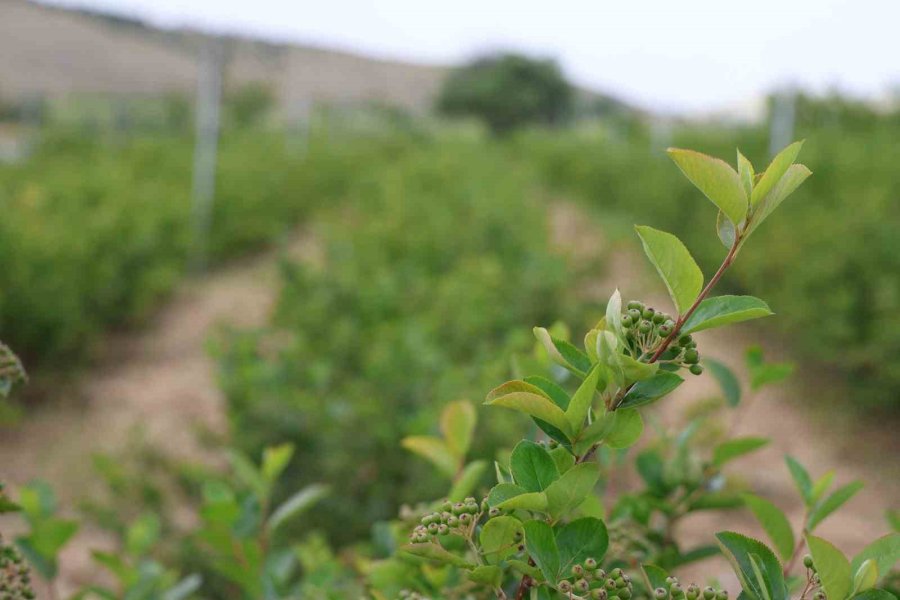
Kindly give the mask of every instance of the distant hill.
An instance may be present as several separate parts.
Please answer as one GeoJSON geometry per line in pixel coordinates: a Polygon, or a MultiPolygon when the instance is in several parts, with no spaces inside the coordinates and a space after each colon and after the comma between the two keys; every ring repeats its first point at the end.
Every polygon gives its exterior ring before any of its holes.
{"type": "MultiPolygon", "coordinates": [[[[208,36],[187,30],[161,30],[131,19],[91,12],[62,9],[23,0],[0,0],[0,98],[15,99],[38,95],[57,97],[72,93],[156,94],[173,91],[193,92],[196,83],[199,49],[208,36]]],[[[366,102],[382,102],[421,112],[429,107],[445,75],[446,68],[372,59],[348,53],[296,45],[276,44],[249,39],[227,38],[226,43],[229,60],[226,74],[228,86],[252,82],[267,82],[274,88],[286,109],[316,102],[347,104],[366,102]]]]}

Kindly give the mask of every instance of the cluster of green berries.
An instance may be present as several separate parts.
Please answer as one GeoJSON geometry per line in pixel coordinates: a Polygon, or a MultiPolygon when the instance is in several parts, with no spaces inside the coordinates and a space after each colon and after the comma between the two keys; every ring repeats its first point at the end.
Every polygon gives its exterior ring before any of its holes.
{"type": "MultiPolygon", "coordinates": [[[[665,339],[672,335],[676,327],[676,323],[672,316],[644,305],[641,301],[632,300],[628,303],[622,317],[622,325],[625,331],[626,340],[633,355],[638,358],[654,352],[665,339]]],[[[689,334],[684,334],[673,340],[660,358],[662,362],[668,362],[686,367],[694,375],[702,374],[703,369],[699,362],[700,358],[696,343],[689,334]]]]}
{"type": "Polygon", "coordinates": [[[465,535],[486,511],[491,516],[496,516],[493,508],[489,511],[486,499],[479,504],[472,496],[461,502],[444,501],[441,506],[441,510],[430,513],[421,518],[420,522],[409,536],[411,543],[426,543],[438,535],[442,536],[452,534],[465,535]]]}
{"type": "Polygon", "coordinates": [[[818,588],[813,597],[814,600],[827,600],[827,597],[824,591],[821,587],[821,581],[813,560],[812,556],[807,554],[803,559],[803,563],[807,570],[807,575],[810,582],[811,583],[818,588]]]}
{"type": "Polygon", "coordinates": [[[18,549],[11,545],[7,545],[0,534],[0,600],[30,600],[36,597],[35,593],[31,585],[31,576],[29,568],[18,549]]]}
{"type": "Polygon", "coordinates": [[[659,587],[654,590],[652,596],[653,600],[728,600],[728,594],[727,590],[717,589],[711,586],[701,588],[693,583],[684,588],[675,576],[666,578],[664,587],[659,587]]]}
{"type": "Polygon", "coordinates": [[[621,600],[630,600],[634,592],[631,578],[620,568],[614,568],[608,573],[598,566],[597,561],[589,556],[583,563],[574,565],[571,570],[570,576],[556,583],[556,588],[568,598],[575,600],[608,600],[617,598],[621,600]]]}

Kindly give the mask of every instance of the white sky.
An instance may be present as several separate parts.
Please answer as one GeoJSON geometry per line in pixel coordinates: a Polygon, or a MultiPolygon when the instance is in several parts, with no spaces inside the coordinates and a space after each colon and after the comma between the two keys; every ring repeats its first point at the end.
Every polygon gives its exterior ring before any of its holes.
{"type": "Polygon", "coordinates": [[[680,111],[714,110],[746,105],[773,87],[795,84],[821,91],[834,86],[852,94],[877,96],[900,86],[900,0],[615,0],[537,2],[506,0],[455,0],[438,3],[425,0],[139,0],[53,0],[58,4],[94,7],[137,16],[165,26],[187,25],[221,32],[252,34],[282,40],[339,48],[385,58],[444,63],[458,62],[480,51],[507,48],[556,57],[572,80],[654,109],[680,111]]]}

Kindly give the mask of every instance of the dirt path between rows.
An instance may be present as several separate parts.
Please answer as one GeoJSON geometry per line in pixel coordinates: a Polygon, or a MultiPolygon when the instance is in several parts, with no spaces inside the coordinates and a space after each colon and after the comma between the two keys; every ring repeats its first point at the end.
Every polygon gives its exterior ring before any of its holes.
{"type": "MultiPolygon", "coordinates": [[[[0,430],[1,477],[15,486],[36,477],[51,481],[68,507],[85,495],[84,483],[91,480],[90,454],[96,451],[114,452],[126,445],[137,423],[145,433],[146,441],[175,456],[216,460],[197,440],[198,428],[222,433],[227,429],[223,397],[216,383],[215,366],[207,351],[208,338],[219,324],[249,328],[265,322],[277,295],[276,256],[271,252],[185,284],[141,332],[110,336],[103,361],[87,371],[56,405],[42,407],[15,430],[0,430]]],[[[824,522],[819,532],[850,554],[888,530],[882,514],[900,498],[900,438],[894,430],[863,431],[799,400],[812,392],[795,383],[765,390],[747,408],[735,434],[771,436],[771,446],[736,463],[757,492],[786,509],[795,524],[801,519],[801,507],[793,491],[781,455],[789,453],[806,463],[815,477],[835,468],[838,484],[860,477],[868,486],[836,516],[824,522]]],[[[626,298],[639,297],[667,306],[658,284],[648,277],[633,274],[647,272],[636,243],[612,248],[597,232],[597,225],[571,204],[558,203],[551,213],[551,227],[559,248],[579,260],[602,254],[609,262],[603,277],[580,290],[586,298],[604,303],[616,281],[626,298]]],[[[70,590],[95,574],[87,549],[108,543],[99,531],[87,527],[66,550],[62,559],[61,589],[70,590]]],[[[751,342],[747,329],[738,327],[725,334],[701,334],[701,351],[741,371],[743,348],[751,342]]],[[[701,516],[684,525],[689,531],[708,532],[726,528],[762,535],[752,518],[740,511],[721,516],[701,516]]],[[[664,412],[671,417],[687,399],[716,393],[711,377],[700,377],[683,386],[664,412]]],[[[291,255],[308,258],[316,249],[307,241],[293,245],[291,255]]],[[[782,348],[763,344],[772,358],[784,358],[782,348]]],[[[727,581],[725,565],[717,565],[715,573],[727,581]]]]}

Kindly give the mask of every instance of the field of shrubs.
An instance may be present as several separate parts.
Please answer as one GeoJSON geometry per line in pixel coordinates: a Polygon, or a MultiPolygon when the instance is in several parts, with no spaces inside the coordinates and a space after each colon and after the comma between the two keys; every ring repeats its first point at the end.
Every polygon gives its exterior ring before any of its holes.
{"type": "MultiPolygon", "coordinates": [[[[228,472],[163,465],[168,480],[157,487],[152,465],[137,473],[108,468],[101,479],[129,503],[88,511],[118,538],[123,552],[93,554],[113,582],[86,587],[76,598],[378,598],[429,598],[726,600],[719,580],[683,586],[668,571],[722,553],[733,562],[744,600],[888,600],[898,551],[897,532],[875,541],[853,558],[812,534],[816,526],[859,492],[859,484],[833,485],[834,474],[816,477],[790,457],[783,468],[805,508],[805,521],[795,528],[772,502],[754,494],[727,464],[766,445],[764,438],[727,438],[724,434],[741,399],[741,385],[727,367],[704,361],[687,329],[717,266],[726,274],[714,294],[754,294],[766,299],[711,299],[704,328],[777,313],[759,326],[804,360],[801,378],[828,369],[838,383],[839,402],[897,412],[900,372],[888,357],[900,350],[900,222],[895,218],[900,190],[893,154],[900,118],[865,111],[851,103],[802,101],[797,136],[807,138],[769,171],[776,182],[799,160],[814,173],[766,222],[731,266],[755,207],[749,197],[770,160],[762,127],[676,126],[670,143],[734,161],[737,146],[753,164],[723,176],[744,198],[743,215],[732,219],[733,256],[716,235],[716,208],[736,210],[712,192],[708,203],[647,132],[532,130],[497,139],[434,124],[352,133],[312,134],[300,151],[280,133],[246,128],[226,132],[222,140],[209,252],[215,264],[288,240],[300,225],[321,252],[320,260],[281,259],[279,300],[270,322],[256,331],[229,331],[213,344],[230,425],[228,472]],[[574,291],[603,266],[577,264],[552,247],[547,212],[560,200],[578,203],[588,223],[621,237],[635,221],[676,235],[641,229],[642,244],[682,315],[667,315],[615,293],[607,305],[591,305],[574,291]],[[673,537],[676,524],[691,512],[750,509],[770,537],[765,544],[729,531],[690,549],[673,537]],[[721,386],[721,397],[700,407],[682,427],[668,431],[643,415],[653,403],[705,368],[721,386]],[[640,486],[604,507],[589,492],[633,458],[640,486]],[[159,506],[174,485],[197,512],[187,531],[159,506]],[[496,408],[474,410],[486,396],[488,403],[525,412],[530,421],[496,408]],[[646,433],[637,458],[625,453],[646,433]]],[[[191,272],[190,140],[170,135],[120,142],[49,130],[27,162],[0,167],[0,253],[0,333],[30,368],[47,369],[89,362],[92,348],[112,328],[139,326],[191,272]]],[[[55,579],[59,554],[79,525],[58,513],[51,488],[37,483],[0,497],[0,512],[21,511],[29,528],[15,547],[0,537],[0,572],[10,572],[11,598],[33,598],[23,557],[42,579],[55,579]]],[[[785,372],[751,352],[747,364],[753,388],[777,383],[785,372]]]]}

